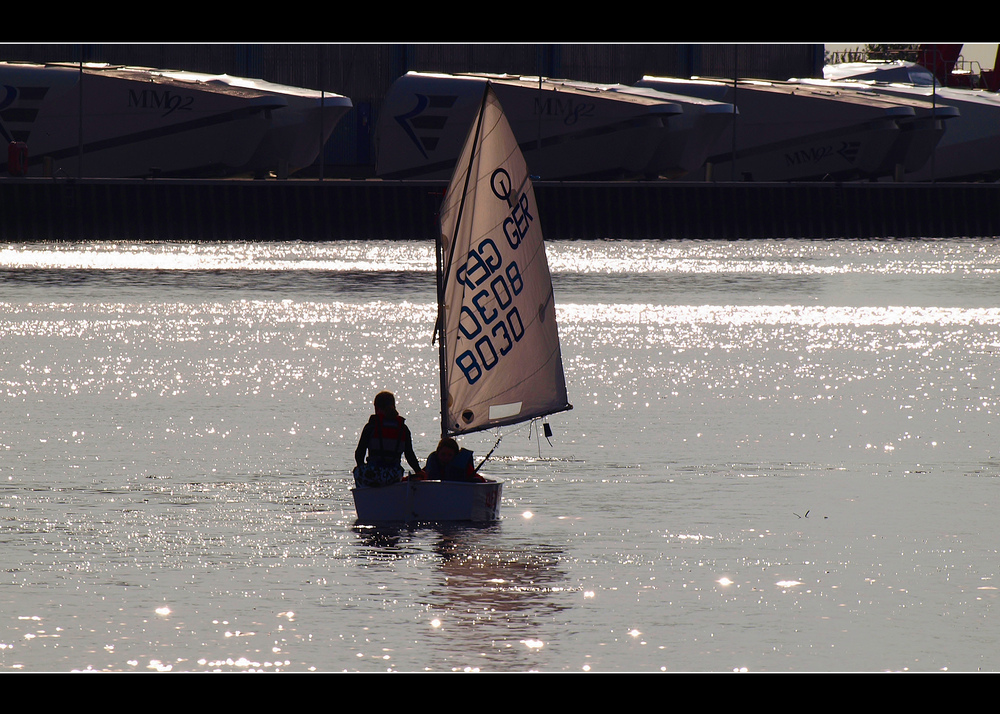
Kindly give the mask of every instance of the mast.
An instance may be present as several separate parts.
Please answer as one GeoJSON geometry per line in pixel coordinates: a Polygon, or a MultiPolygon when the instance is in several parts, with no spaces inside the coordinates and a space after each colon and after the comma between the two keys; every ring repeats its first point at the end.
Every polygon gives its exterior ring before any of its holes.
{"type": "Polygon", "coordinates": [[[447,387],[447,357],[445,351],[445,287],[447,278],[453,264],[454,253],[472,171],[472,167],[478,151],[479,136],[481,131],[485,106],[490,90],[490,84],[487,80],[477,118],[473,143],[473,149],[470,153],[469,164],[466,168],[465,182],[457,219],[450,244],[447,264],[445,264],[440,238],[436,242],[438,312],[436,329],[439,345],[439,365],[442,439],[448,434],[446,425],[448,392],[447,387]]]}

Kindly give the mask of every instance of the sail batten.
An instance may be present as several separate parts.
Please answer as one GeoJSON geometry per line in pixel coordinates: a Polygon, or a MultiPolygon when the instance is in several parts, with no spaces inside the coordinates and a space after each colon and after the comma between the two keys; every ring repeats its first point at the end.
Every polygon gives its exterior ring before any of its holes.
{"type": "Polygon", "coordinates": [[[533,190],[525,161],[492,88],[487,84],[480,113],[469,134],[442,205],[438,261],[439,329],[442,377],[442,434],[454,435],[509,425],[572,408],[568,403],[559,342],[551,280],[533,190]]]}

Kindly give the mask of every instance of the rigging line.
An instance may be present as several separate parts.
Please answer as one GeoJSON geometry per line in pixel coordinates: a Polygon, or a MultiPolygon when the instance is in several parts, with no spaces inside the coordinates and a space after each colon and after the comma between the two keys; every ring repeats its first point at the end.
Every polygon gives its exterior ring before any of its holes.
{"type": "MultiPolygon", "coordinates": [[[[513,424],[506,434],[502,432],[501,427],[497,427],[497,440],[492,448],[475,469],[476,473],[494,453],[504,436],[514,432],[522,425],[518,424],[513,424]]],[[[547,415],[540,415],[527,422],[528,426],[528,439],[531,440],[531,429],[534,427],[536,434],[536,440],[538,443],[538,458],[541,459],[540,450],[540,443],[538,423],[547,415]]],[[[546,438],[551,448],[552,444],[546,434],[546,438]]],[[[465,432],[469,434],[474,432],[465,432]]]]}
{"type": "MultiPolygon", "coordinates": [[[[532,420],[533,427],[534,425],[536,436],[536,443],[539,461],[541,459],[540,448],[540,440],[538,432],[538,425],[537,427],[538,418],[532,420]]],[[[529,429],[529,440],[530,438],[530,427],[529,429]]]]}
{"type": "Polygon", "coordinates": [[[503,433],[499,434],[496,442],[494,446],[482,460],[479,464],[474,470],[474,473],[478,473],[482,467],[494,452],[499,445],[503,437],[503,433]]]}

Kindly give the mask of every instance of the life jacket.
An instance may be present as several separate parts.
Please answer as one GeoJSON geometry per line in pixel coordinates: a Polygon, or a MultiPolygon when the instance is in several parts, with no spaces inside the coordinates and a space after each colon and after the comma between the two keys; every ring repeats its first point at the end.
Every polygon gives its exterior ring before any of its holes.
{"type": "Polygon", "coordinates": [[[430,478],[446,481],[470,481],[475,480],[473,463],[474,455],[472,451],[463,448],[447,465],[442,465],[438,459],[436,452],[432,452],[427,461],[426,470],[430,478]]]}
{"type": "Polygon", "coordinates": [[[400,416],[393,417],[379,413],[371,415],[369,422],[373,429],[367,445],[368,454],[366,463],[381,465],[399,465],[401,457],[405,449],[405,440],[406,430],[404,424],[404,418],[400,416]]]}

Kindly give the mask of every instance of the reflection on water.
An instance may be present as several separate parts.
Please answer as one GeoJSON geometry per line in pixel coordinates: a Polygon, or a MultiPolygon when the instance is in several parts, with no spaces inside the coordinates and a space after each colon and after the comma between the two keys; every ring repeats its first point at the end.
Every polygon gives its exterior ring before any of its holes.
{"type": "Polygon", "coordinates": [[[412,558],[428,571],[426,581],[413,596],[431,633],[422,656],[428,668],[449,670],[509,668],[527,670],[538,665],[533,652],[544,644],[537,639],[546,622],[570,607],[562,599],[571,586],[561,560],[566,556],[560,548],[528,541],[516,543],[504,538],[504,547],[495,546],[503,531],[500,524],[481,526],[427,524],[404,527],[354,526],[363,547],[355,554],[360,567],[371,567],[394,562],[404,565],[412,558]]]}
{"type": "MultiPolygon", "coordinates": [[[[0,253],[0,668],[8,670],[399,670],[572,671],[996,669],[996,647],[988,633],[996,600],[998,359],[1000,352],[1000,241],[758,241],[742,243],[607,241],[548,245],[572,410],[553,417],[550,441],[525,427],[507,431],[486,471],[505,482],[502,522],[487,527],[374,529],[356,526],[348,469],[375,392],[392,388],[423,458],[439,436],[433,248],[422,244],[75,244],[7,246],[0,253]]],[[[482,457],[498,435],[486,432],[461,440],[482,457]]]]}

